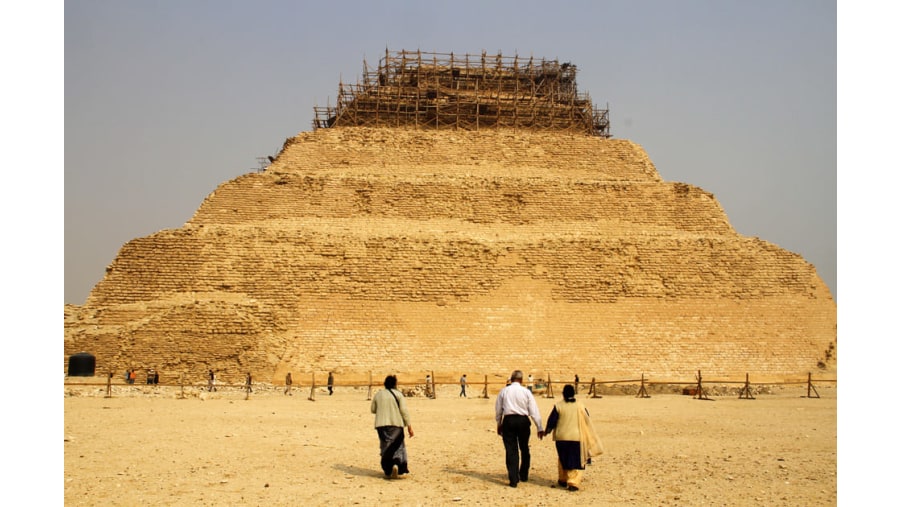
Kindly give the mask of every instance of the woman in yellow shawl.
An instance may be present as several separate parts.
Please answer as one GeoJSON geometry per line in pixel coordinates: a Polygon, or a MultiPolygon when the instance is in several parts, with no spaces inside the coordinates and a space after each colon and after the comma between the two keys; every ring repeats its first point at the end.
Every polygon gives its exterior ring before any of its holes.
{"type": "Polygon", "coordinates": [[[592,456],[599,456],[602,452],[602,447],[589,418],[589,414],[582,402],[575,400],[575,388],[571,385],[566,385],[563,389],[563,401],[555,405],[548,419],[545,431],[548,435],[552,431],[558,455],[558,484],[572,491],[577,491],[580,487],[584,468],[592,456]]]}

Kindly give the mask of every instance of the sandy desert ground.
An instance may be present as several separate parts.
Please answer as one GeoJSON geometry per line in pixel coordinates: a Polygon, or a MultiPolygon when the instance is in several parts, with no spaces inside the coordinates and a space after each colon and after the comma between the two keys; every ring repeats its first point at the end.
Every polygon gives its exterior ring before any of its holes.
{"type": "MultiPolygon", "coordinates": [[[[776,386],[750,400],[723,394],[706,401],[674,393],[651,393],[650,399],[621,394],[592,398],[580,391],[607,452],[587,468],[582,491],[572,492],[556,487],[556,455],[552,440],[532,437],[532,478],[514,490],[506,484],[502,440],[496,435],[493,415],[494,394],[484,400],[477,386],[470,386],[469,398],[459,398],[457,386],[440,386],[437,398],[409,397],[415,437],[407,440],[411,474],[396,481],[384,478],[378,466],[378,445],[366,387],[338,387],[332,397],[322,388],[310,402],[308,388],[294,389],[293,396],[284,396],[281,387],[258,385],[249,397],[236,386],[209,393],[193,387],[182,390],[175,386],[114,386],[111,398],[101,386],[66,384],[64,400],[64,501],[69,506],[202,505],[296,506],[301,505],[451,505],[506,506],[607,505],[824,506],[837,504],[837,388],[816,385],[820,398],[806,398],[806,386],[776,386]]],[[[557,398],[537,397],[545,420],[557,398]]]]}

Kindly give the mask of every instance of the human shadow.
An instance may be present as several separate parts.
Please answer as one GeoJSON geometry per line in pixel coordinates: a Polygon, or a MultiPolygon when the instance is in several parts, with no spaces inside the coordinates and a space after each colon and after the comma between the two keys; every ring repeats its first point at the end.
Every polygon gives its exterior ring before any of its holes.
{"type": "MultiPolygon", "coordinates": [[[[445,473],[461,475],[462,476],[487,482],[503,485],[508,485],[509,481],[506,473],[488,473],[470,470],[445,467],[443,470],[445,473]]],[[[528,482],[540,483],[546,481],[547,479],[530,474],[528,482]]]]}
{"type": "Polygon", "coordinates": [[[334,464],[332,468],[350,475],[365,477],[385,478],[384,472],[379,469],[374,469],[342,464],[334,464]]]}
{"type": "MultiPolygon", "coordinates": [[[[488,473],[477,471],[454,468],[444,467],[442,471],[449,474],[454,474],[490,483],[494,483],[500,485],[508,485],[508,476],[504,473],[488,473]]],[[[335,464],[331,467],[346,474],[362,477],[385,478],[384,473],[380,470],[343,464],[335,464]]],[[[541,483],[550,479],[539,477],[532,474],[529,478],[529,482],[541,483]]]]}

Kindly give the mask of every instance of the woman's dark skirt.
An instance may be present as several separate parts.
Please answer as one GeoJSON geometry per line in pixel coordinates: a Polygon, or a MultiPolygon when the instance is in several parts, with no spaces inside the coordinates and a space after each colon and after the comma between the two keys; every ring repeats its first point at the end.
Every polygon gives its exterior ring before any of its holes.
{"type": "Polygon", "coordinates": [[[386,476],[390,476],[394,465],[398,465],[398,472],[400,475],[409,473],[407,459],[407,455],[405,444],[404,428],[396,426],[382,426],[376,428],[379,437],[381,458],[381,466],[386,476]]]}
{"type": "Polygon", "coordinates": [[[567,470],[584,469],[581,462],[580,442],[576,441],[564,441],[560,440],[555,442],[559,459],[563,469],[567,470]]]}

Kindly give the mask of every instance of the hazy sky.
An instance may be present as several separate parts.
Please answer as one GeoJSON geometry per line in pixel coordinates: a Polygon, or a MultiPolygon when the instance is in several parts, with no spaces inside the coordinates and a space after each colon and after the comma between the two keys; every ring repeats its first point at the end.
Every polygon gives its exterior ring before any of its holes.
{"type": "Polygon", "coordinates": [[[642,144],[664,180],[688,183],[713,193],[740,234],[763,239],[796,253],[813,264],[836,298],[837,108],[837,5],[823,0],[759,1],[656,1],[380,2],[71,0],[65,3],[65,154],[64,213],[65,303],[82,304],[126,241],[183,225],[218,185],[257,168],[257,157],[276,154],[286,138],[311,129],[313,106],[334,103],[339,80],[356,82],[364,60],[375,66],[385,49],[532,56],[571,62],[579,67],[578,84],[600,107],[609,104],[612,136],[642,144]]]}

